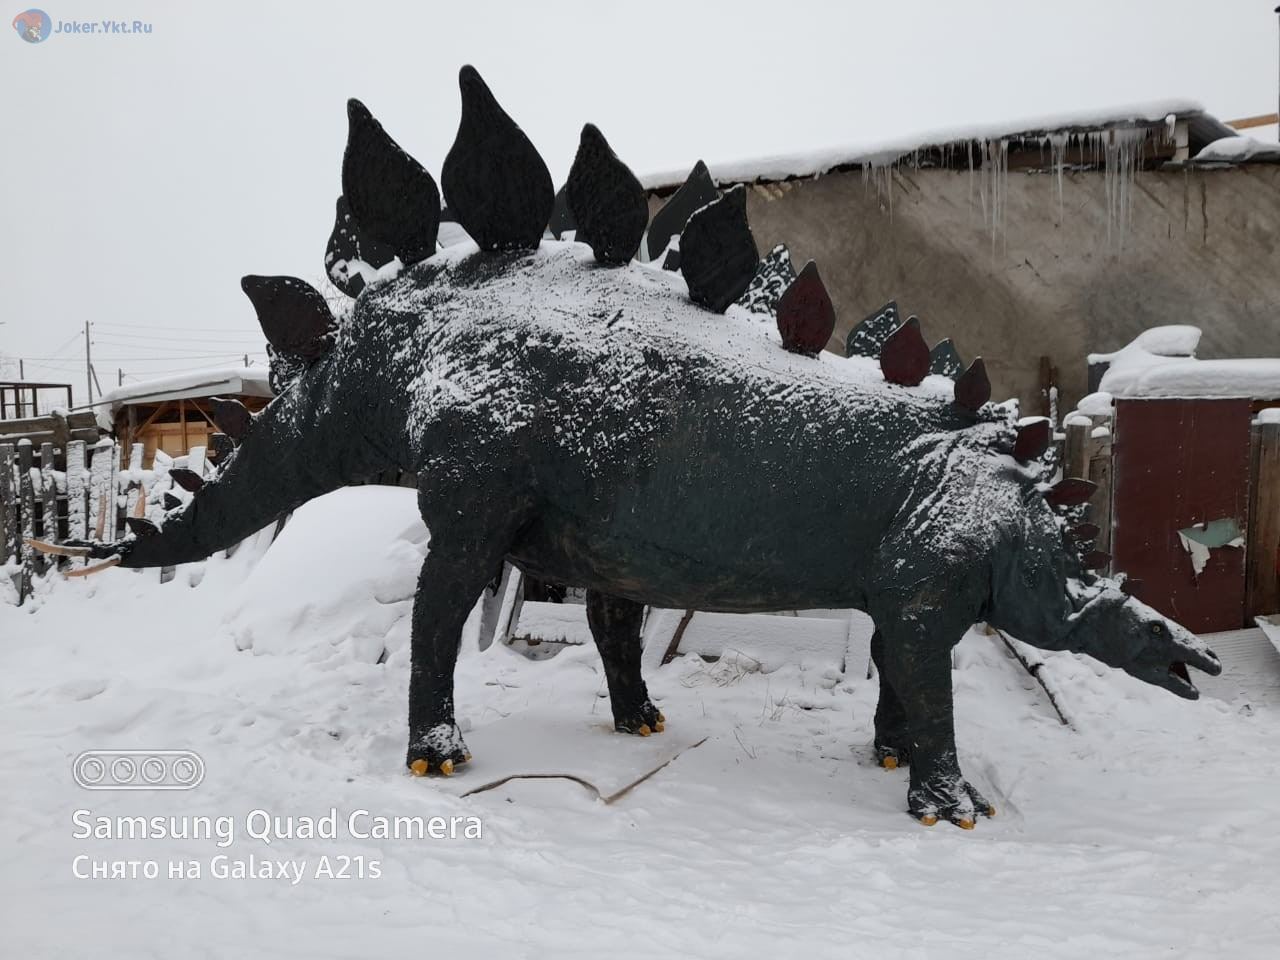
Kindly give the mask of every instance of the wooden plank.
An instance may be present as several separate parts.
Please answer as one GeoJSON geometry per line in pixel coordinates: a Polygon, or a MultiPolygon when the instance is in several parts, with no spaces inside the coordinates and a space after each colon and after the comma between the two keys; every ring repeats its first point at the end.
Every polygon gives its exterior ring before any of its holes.
{"type": "MultiPolygon", "coordinates": [[[[34,432],[52,432],[54,428],[52,415],[10,419],[0,421],[0,435],[26,436],[34,432]]],[[[91,411],[67,415],[67,426],[72,430],[93,429],[94,439],[98,436],[95,416],[91,411]]]]}
{"type": "Polygon", "coordinates": [[[1254,422],[1251,434],[1251,483],[1246,568],[1246,614],[1250,619],[1256,616],[1280,613],[1280,422],[1261,423],[1254,422]]]}
{"type": "MultiPolygon", "coordinates": [[[[21,520],[22,545],[35,537],[35,489],[32,477],[32,471],[34,463],[32,444],[27,440],[22,440],[17,444],[19,509],[21,520]]],[[[37,574],[43,572],[45,565],[43,556],[30,549],[22,549],[23,564],[19,592],[19,602],[30,594],[32,582],[37,574]]]]}
{"type": "Polygon", "coordinates": [[[1064,452],[1063,478],[1077,478],[1088,479],[1089,460],[1088,449],[1092,423],[1073,422],[1066,425],[1065,431],[1066,437],[1064,452]]]}
{"type": "Polygon", "coordinates": [[[15,454],[14,445],[0,443],[0,563],[7,563],[10,559],[19,557],[19,535],[16,490],[14,484],[14,464],[15,454]]]}
{"type": "Polygon", "coordinates": [[[1280,121],[1280,116],[1274,112],[1269,114],[1257,115],[1239,119],[1227,121],[1227,125],[1237,130],[1246,129],[1275,124],[1280,121]]]}
{"type": "Polygon", "coordinates": [[[1095,549],[1107,553],[1111,553],[1112,531],[1112,446],[1108,437],[1106,442],[1097,446],[1094,454],[1090,459],[1087,479],[1096,484],[1098,489],[1090,501],[1085,518],[1099,527],[1099,534],[1095,542],[1095,549]]]}

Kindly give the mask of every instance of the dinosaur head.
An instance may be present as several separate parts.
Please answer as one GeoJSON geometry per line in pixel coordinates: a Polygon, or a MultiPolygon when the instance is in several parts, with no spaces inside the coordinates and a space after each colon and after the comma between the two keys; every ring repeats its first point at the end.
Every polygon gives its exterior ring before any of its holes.
{"type": "Polygon", "coordinates": [[[1100,581],[1088,594],[1077,599],[1078,609],[1067,620],[1066,645],[1068,649],[1088,654],[1108,665],[1122,669],[1132,676],[1188,699],[1195,699],[1200,695],[1187,674],[1186,665],[1192,666],[1214,677],[1221,672],[1221,665],[1215,654],[1194,634],[1137,599],[1125,595],[1114,581],[1100,581]]]}

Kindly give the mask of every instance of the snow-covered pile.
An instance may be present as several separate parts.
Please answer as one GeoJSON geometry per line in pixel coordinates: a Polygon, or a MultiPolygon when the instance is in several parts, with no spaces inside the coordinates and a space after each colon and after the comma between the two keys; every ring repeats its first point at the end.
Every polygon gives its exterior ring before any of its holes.
{"type": "Polygon", "coordinates": [[[1100,392],[1113,396],[1136,397],[1246,397],[1258,399],[1280,399],[1280,358],[1198,360],[1194,355],[1201,331],[1193,326],[1175,325],[1149,329],[1122,349],[1111,354],[1089,354],[1089,363],[1107,362],[1111,364],[1100,381],[1100,392]]]}
{"type": "MultiPolygon", "coordinates": [[[[1270,702],[1183,701],[1084,659],[1055,653],[1044,658],[1075,729],[1061,725],[1037,684],[991,639],[973,630],[955,651],[958,747],[965,771],[1000,810],[972,832],[919,825],[904,813],[908,771],[876,768],[871,745],[876,685],[855,662],[840,681],[785,665],[766,674],[740,661],[683,656],[648,677],[671,731],[709,737],[610,806],[571,781],[521,781],[463,799],[459,788],[483,759],[444,782],[405,774],[408,597],[426,539],[409,493],[368,488],[337,492],[298,511],[272,547],[268,531],[227,557],[187,566],[163,586],[156,571],[112,570],[85,580],[47,580],[26,607],[0,606],[0,770],[8,800],[2,823],[5,957],[357,957],[388,956],[613,958],[790,956],[899,958],[1272,957],[1280,933],[1274,890],[1280,856],[1280,715],[1270,702]],[[189,792],[88,792],[71,782],[71,762],[83,749],[196,749],[205,760],[205,780],[189,792]],[[243,835],[253,810],[284,818],[358,812],[390,817],[480,817],[481,839],[306,838],[259,840],[243,835]],[[235,839],[80,839],[74,811],[98,817],[228,817],[238,826],[235,839]],[[304,879],[219,879],[207,871],[214,857],[307,864],[304,879]],[[157,879],[77,879],[90,862],[159,860],[166,867],[157,879]],[[347,880],[316,877],[319,858],[349,857],[347,880]],[[168,862],[197,860],[207,867],[199,879],[169,878],[168,862]],[[251,632],[252,654],[236,647],[251,632]]],[[[536,664],[497,644],[481,655],[470,629],[463,642],[455,692],[461,726],[476,733],[507,716],[547,732],[538,713],[595,722],[602,759],[646,741],[612,734],[598,655],[586,646],[536,664]]]]}
{"type": "Polygon", "coordinates": [[[1280,162],[1280,143],[1268,142],[1249,136],[1232,136],[1216,140],[1208,144],[1193,158],[1193,162],[1226,162],[1230,163],[1253,162],[1280,162]]]}

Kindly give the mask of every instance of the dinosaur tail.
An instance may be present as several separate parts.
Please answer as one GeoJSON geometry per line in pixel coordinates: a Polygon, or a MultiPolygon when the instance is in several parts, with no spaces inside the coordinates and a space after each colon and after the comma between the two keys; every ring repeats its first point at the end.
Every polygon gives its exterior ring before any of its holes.
{"type": "Polygon", "coordinates": [[[172,512],[158,529],[146,523],[133,525],[137,538],[111,545],[102,552],[117,553],[125,567],[151,567],[196,561],[230,547],[312,499],[366,477],[384,467],[360,439],[360,433],[335,407],[332,393],[323,382],[329,363],[322,360],[248,422],[239,445],[212,479],[202,483],[192,474],[187,478],[197,489],[183,510],[172,512]]]}

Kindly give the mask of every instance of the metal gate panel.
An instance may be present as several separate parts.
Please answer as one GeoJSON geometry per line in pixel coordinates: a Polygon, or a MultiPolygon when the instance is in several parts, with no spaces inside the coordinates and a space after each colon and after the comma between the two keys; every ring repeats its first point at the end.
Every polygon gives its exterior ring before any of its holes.
{"type": "Polygon", "coordinates": [[[1238,629],[1245,626],[1245,550],[1242,543],[1233,546],[1232,528],[1247,532],[1251,402],[1247,399],[1117,399],[1114,453],[1112,540],[1115,569],[1143,582],[1136,596],[1196,633],[1238,629]]]}

